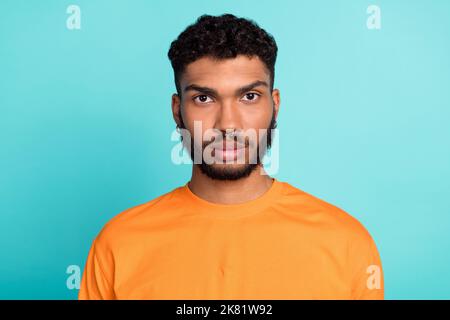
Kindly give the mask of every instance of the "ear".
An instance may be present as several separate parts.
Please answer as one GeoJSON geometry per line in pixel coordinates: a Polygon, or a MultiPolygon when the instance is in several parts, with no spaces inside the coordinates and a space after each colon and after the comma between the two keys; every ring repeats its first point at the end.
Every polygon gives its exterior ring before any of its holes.
{"type": "Polygon", "coordinates": [[[280,102],[280,93],[278,89],[273,89],[272,93],[272,97],[274,105],[275,113],[275,119],[277,118],[279,110],[280,102]]]}
{"type": "Polygon", "coordinates": [[[172,107],[172,113],[174,120],[179,127],[181,127],[181,124],[182,122],[180,118],[181,116],[181,100],[178,94],[174,93],[172,96],[172,103],[171,101],[172,107]]]}

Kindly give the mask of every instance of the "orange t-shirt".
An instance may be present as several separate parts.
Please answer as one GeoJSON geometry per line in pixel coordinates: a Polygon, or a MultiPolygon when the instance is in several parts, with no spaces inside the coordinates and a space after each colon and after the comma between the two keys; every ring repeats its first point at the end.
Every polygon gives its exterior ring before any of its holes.
{"type": "Polygon", "coordinates": [[[79,299],[346,299],[384,299],[384,283],[380,257],[374,241],[366,229],[358,220],[339,208],[315,197],[287,183],[274,179],[272,186],[259,198],[240,204],[222,205],[209,202],[195,195],[186,184],[148,202],[123,211],[108,222],[94,240],[89,253],[82,278],[79,299]]]}

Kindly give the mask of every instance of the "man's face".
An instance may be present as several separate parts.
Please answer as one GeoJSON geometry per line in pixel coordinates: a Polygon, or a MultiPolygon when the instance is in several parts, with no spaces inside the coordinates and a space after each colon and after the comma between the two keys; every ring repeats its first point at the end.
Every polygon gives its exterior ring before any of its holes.
{"type": "Polygon", "coordinates": [[[201,156],[205,156],[205,151],[216,159],[215,163],[207,164],[202,157],[200,167],[201,171],[213,179],[234,180],[248,176],[261,162],[258,152],[263,155],[266,150],[265,144],[270,145],[270,129],[274,127],[279,105],[279,93],[277,89],[270,91],[270,75],[263,62],[257,57],[249,58],[243,55],[239,55],[235,58],[222,60],[218,60],[208,57],[203,57],[188,65],[180,80],[181,98],[175,94],[172,98],[172,107],[174,118],[181,128],[187,129],[192,137],[191,144],[191,157],[194,157],[194,149],[201,150],[201,156]],[[225,134],[227,130],[235,130],[238,136],[229,138],[225,134]],[[201,124],[201,137],[194,129],[194,121],[201,124]],[[251,132],[257,136],[249,136],[251,132]]]}

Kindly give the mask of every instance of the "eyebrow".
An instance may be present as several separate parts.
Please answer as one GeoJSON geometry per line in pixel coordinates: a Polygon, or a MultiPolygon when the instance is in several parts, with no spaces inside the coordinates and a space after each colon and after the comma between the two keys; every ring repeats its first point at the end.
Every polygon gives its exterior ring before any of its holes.
{"type": "MultiPolygon", "coordinates": [[[[186,86],[183,91],[185,92],[190,91],[198,91],[204,94],[206,94],[214,96],[218,96],[218,93],[215,89],[203,86],[200,86],[195,84],[191,84],[187,86],[186,86]]],[[[261,86],[269,87],[268,83],[266,81],[258,80],[239,88],[235,90],[235,94],[238,96],[256,87],[261,86]]]]}

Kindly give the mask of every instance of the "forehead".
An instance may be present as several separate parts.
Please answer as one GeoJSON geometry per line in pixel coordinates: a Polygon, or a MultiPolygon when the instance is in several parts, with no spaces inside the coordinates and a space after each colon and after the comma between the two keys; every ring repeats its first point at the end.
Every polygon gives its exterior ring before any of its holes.
{"type": "Polygon", "coordinates": [[[202,85],[217,86],[238,85],[248,83],[257,80],[266,80],[268,83],[270,75],[264,63],[256,56],[250,58],[243,55],[238,55],[236,58],[232,58],[219,60],[209,57],[203,57],[187,65],[184,73],[180,80],[181,86],[184,87],[192,83],[202,85]]]}

